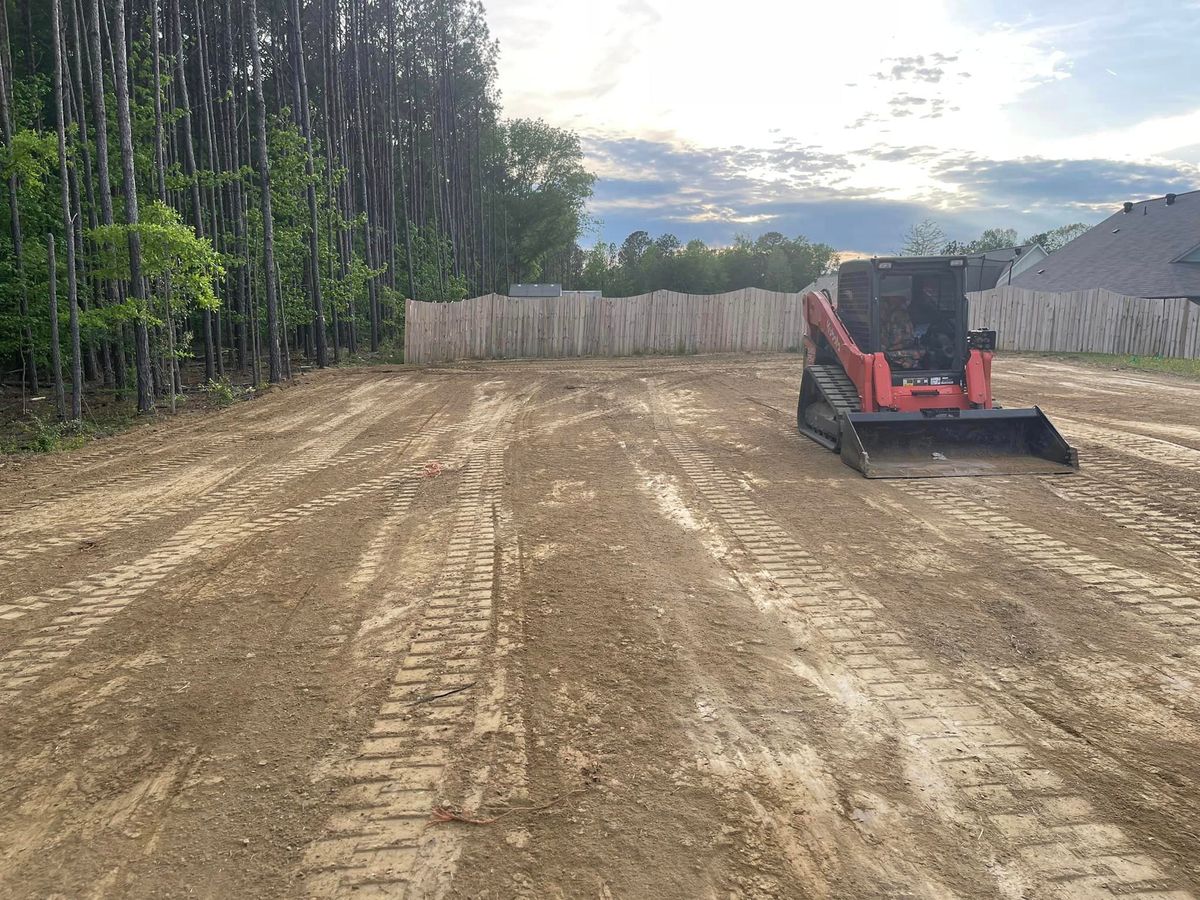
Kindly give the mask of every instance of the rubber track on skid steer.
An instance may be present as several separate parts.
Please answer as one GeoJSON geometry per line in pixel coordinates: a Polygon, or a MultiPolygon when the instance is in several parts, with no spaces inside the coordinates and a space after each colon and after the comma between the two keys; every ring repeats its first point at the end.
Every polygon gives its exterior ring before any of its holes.
{"type": "Polygon", "coordinates": [[[860,411],[860,403],[857,388],[840,365],[814,365],[809,368],[822,395],[830,404],[838,415],[845,413],[860,411]]]}
{"type": "MultiPolygon", "coordinates": [[[[839,421],[844,414],[858,411],[860,407],[857,391],[853,383],[840,365],[812,365],[805,368],[805,379],[811,377],[821,399],[829,404],[835,417],[839,421]]],[[[839,444],[839,436],[836,431],[841,425],[835,425],[835,433],[829,433],[811,422],[798,422],[799,430],[825,447],[836,452],[839,444]]]]}

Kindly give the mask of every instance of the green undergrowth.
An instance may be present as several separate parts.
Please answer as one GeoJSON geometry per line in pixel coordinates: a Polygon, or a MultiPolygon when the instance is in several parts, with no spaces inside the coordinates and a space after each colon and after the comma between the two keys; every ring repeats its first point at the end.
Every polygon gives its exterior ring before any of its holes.
{"type": "Polygon", "coordinates": [[[131,426],[132,420],[125,417],[111,418],[104,421],[62,422],[51,416],[31,413],[25,416],[5,423],[0,435],[0,455],[46,454],[78,449],[94,438],[118,433],[131,426]]]}
{"type": "Polygon", "coordinates": [[[381,365],[403,365],[404,359],[403,339],[398,339],[394,341],[385,341],[377,351],[371,351],[361,345],[358,352],[351,354],[343,349],[340,356],[339,362],[335,364],[332,357],[332,347],[329,353],[329,366],[351,367],[381,365]]]}
{"type": "Polygon", "coordinates": [[[208,403],[215,408],[224,408],[232,405],[242,392],[240,389],[234,387],[227,378],[223,377],[219,379],[212,379],[205,383],[202,390],[208,403]]]}
{"type": "Polygon", "coordinates": [[[1102,368],[1139,371],[1169,374],[1200,381],[1200,359],[1191,359],[1151,356],[1092,353],[1022,353],[1013,355],[1069,361],[1102,368]]]}
{"type": "MultiPolygon", "coordinates": [[[[156,412],[153,416],[139,416],[128,390],[122,395],[110,389],[94,389],[88,393],[81,422],[60,421],[54,413],[53,404],[44,398],[34,406],[13,397],[0,397],[0,456],[26,456],[75,450],[95,440],[116,436],[133,428],[172,418],[168,399],[158,398],[156,412]]],[[[176,415],[220,409],[256,395],[249,387],[236,385],[223,378],[193,387],[187,393],[176,395],[176,415]]]]}

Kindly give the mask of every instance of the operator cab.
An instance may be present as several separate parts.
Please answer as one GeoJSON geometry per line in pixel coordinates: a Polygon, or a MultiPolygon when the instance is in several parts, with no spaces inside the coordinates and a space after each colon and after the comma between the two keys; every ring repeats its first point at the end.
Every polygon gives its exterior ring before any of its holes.
{"type": "Polygon", "coordinates": [[[840,267],[838,312],[859,347],[870,352],[883,352],[890,366],[894,385],[942,385],[962,382],[966,356],[966,302],[963,290],[963,259],[949,257],[854,260],[840,267]]]}

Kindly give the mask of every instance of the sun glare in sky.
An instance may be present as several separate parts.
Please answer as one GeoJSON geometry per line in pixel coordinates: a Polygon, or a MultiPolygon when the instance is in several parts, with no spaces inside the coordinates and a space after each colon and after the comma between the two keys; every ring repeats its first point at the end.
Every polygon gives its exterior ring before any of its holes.
{"type": "Polygon", "coordinates": [[[812,2],[695,3],[684,0],[633,0],[609,5],[573,0],[545,3],[510,0],[489,5],[489,19],[501,46],[500,86],[506,115],[539,117],[580,132],[593,170],[601,177],[591,211],[601,222],[596,235],[614,241],[636,227],[719,240],[775,228],[862,249],[888,251],[907,223],[932,215],[956,233],[1003,225],[1027,233],[1072,221],[1094,221],[1124,200],[1200,186],[1200,96],[1193,91],[1200,75],[1200,4],[1091,4],[812,2]]]}

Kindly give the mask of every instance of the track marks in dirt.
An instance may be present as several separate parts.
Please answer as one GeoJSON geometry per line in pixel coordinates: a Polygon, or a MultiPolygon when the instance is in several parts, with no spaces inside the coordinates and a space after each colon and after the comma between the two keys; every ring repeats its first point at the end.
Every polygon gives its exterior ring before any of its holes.
{"type": "Polygon", "coordinates": [[[73,649],[187,561],[247,536],[289,525],[328,509],[393,487],[406,478],[415,479],[424,476],[422,467],[410,467],[340,490],[293,507],[242,523],[229,523],[237,501],[219,505],[162,543],[156,550],[136,562],[50,592],[27,597],[0,608],[4,617],[11,621],[47,608],[56,601],[76,602],[0,659],[0,704],[9,701],[34,683],[42,674],[69,656],[73,649]]]}
{"type": "MultiPolygon", "coordinates": [[[[432,388],[425,386],[406,394],[398,393],[390,380],[368,380],[343,395],[332,390],[337,382],[320,387],[301,413],[292,408],[295,395],[272,398],[280,403],[260,402],[249,408],[239,407],[220,413],[213,424],[228,427],[252,417],[261,432],[219,430],[159,451],[163,458],[150,457],[146,464],[120,466],[121,457],[116,446],[59,465],[70,483],[39,491],[26,500],[11,500],[0,511],[3,533],[27,535],[35,532],[53,530],[52,536],[0,550],[0,565],[24,560],[33,554],[62,547],[61,540],[91,540],[115,527],[142,525],[205,501],[203,489],[196,493],[187,481],[192,471],[205,468],[221,473],[226,482],[240,474],[255,482],[274,473],[278,459],[302,457],[314,465],[337,454],[359,436],[379,428],[395,434],[394,413],[419,405],[432,388]],[[96,458],[118,461],[117,471],[105,475],[105,468],[78,484],[96,458]],[[186,501],[162,500],[158,494],[195,493],[194,497],[186,501]],[[295,434],[312,438],[304,443],[295,443],[295,434]],[[105,508],[96,504],[115,498],[117,502],[105,508]],[[82,522],[95,523],[85,528],[74,527],[82,522]],[[129,507],[147,507],[123,513],[129,507]]],[[[174,423],[162,431],[170,435],[184,426],[174,423]]]]}
{"type": "Polygon", "coordinates": [[[1066,574],[1117,608],[1132,613],[1148,624],[1183,644],[1194,654],[1200,634],[1200,602],[1189,589],[1150,577],[1141,572],[1102,560],[1095,555],[1019,522],[969,498],[959,489],[942,481],[914,481],[898,483],[897,489],[936,508],[941,514],[968,526],[994,546],[1004,547],[1022,560],[1034,566],[1066,574]]]}
{"type": "Polygon", "coordinates": [[[1130,492],[1138,493],[1149,500],[1153,508],[1170,508],[1195,514],[1200,508],[1200,486],[1185,484],[1170,476],[1164,477],[1162,471],[1147,471],[1146,467],[1123,461],[1117,454],[1093,451],[1086,454],[1081,470],[1083,474],[1112,484],[1130,492]]]}
{"type": "MultiPolygon", "coordinates": [[[[19,528],[27,528],[31,524],[24,520],[31,514],[50,507],[70,503],[67,513],[77,515],[80,509],[86,509],[86,497],[90,495],[103,496],[109,488],[171,478],[244,441],[236,436],[228,436],[210,444],[192,448],[181,455],[149,464],[132,473],[124,473],[90,481],[82,488],[76,486],[65,488],[46,494],[39,494],[38,501],[27,504],[14,504],[0,510],[0,514],[9,520],[4,529],[5,534],[11,534],[19,528]]],[[[9,548],[0,552],[0,560],[9,561],[23,559],[20,548],[9,548]]]]}
{"type": "Polygon", "coordinates": [[[1120,482],[1107,478],[1092,478],[1084,477],[1052,481],[1048,488],[1061,498],[1078,503],[1098,513],[1116,525],[1135,532],[1139,539],[1150,543],[1167,553],[1194,566],[1200,566],[1200,519],[1183,514],[1152,498],[1123,486],[1120,482]]]}
{"type": "Polygon", "coordinates": [[[1158,863],[1134,846],[1124,831],[1105,821],[1087,801],[1067,786],[1058,774],[1039,762],[1035,747],[1011,730],[1004,714],[951,683],[916,652],[911,643],[879,616],[880,602],[853,591],[802,548],[754,502],[741,484],[718,468],[691,438],[665,431],[661,441],[700,494],[760,568],[771,577],[844,669],[843,677],[859,697],[888,713],[910,750],[914,781],[925,781],[937,812],[952,820],[966,820],[1003,853],[997,864],[998,888],[1016,888],[1043,896],[1084,897],[1101,893],[1151,897],[1185,896],[1158,863]]]}
{"type": "MultiPolygon", "coordinates": [[[[226,539],[199,549],[207,549],[236,539],[238,526],[251,533],[312,515],[326,507],[353,500],[370,493],[406,471],[395,471],[360,485],[247,521],[245,515],[255,503],[269,498],[292,481],[329,470],[355,466],[378,456],[401,456],[413,449],[434,452],[442,439],[470,441],[492,426],[495,414],[483,406],[476,406],[464,420],[455,421],[444,405],[435,413],[407,420],[404,436],[337,455],[345,440],[337,436],[325,436],[305,445],[306,451],[260,475],[248,484],[234,483],[197,498],[181,509],[211,507],[182,528],[168,543],[185,534],[185,543],[195,551],[194,539],[217,538],[223,533],[226,539]]],[[[18,620],[29,613],[67,602],[78,596],[107,596],[94,591],[120,587],[134,578],[139,566],[148,562],[160,573],[171,562],[157,551],[142,559],[25,597],[0,602],[0,622],[18,620]]],[[[180,507],[133,514],[99,529],[88,528],[11,549],[13,559],[22,560],[37,553],[101,536],[114,525],[129,526],[148,523],[180,511],[180,507]]],[[[191,552],[176,560],[176,566],[196,554],[191,552]]],[[[444,465],[451,465],[455,455],[441,458],[444,465]]]]}
{"type": "MultiPolygon", "coordinates": [[[[11,622],[59,604],[75,602],[68,609],[13,650],[0,657],[0,704],[24,690],[101,626],[187,561],[245,537],[295,523],[337,505],[344,504],[425,475],[421,465],[412,465],[269,514],[245,521],[237,516],[252,496],[263,496],[292,479],[330,465],[327,454],[317,453],[315,459],[298,459],[280,466],[256,482],[252,490],[238,484],[208,496],[216,504],[140,560],[81,580],[0,606],[0,619],[11,622]]],[[[482,410],[479,417],[467,419],[471,427],[448,421],[419,433],[426,443],[465,430],[471,433],[490,422],[493,414],[482,410]]],[[[412,435],[349,454],[338,462],[353,462],[373,454],[407,448],[417,435],[412,435]]],[[[452,465],[452,458],[444,458],[445,464],[452,465]]]]}
{"type": "Polygon", "coordinates": [[[1200,473],[1200,450],[1160,438],[1130,432],[1113,428],[1096,426],[1079,419],[1055,413],[1052,417],[1069,442],[1084,448],[1095,446],[1107,451],[1115,451],[1162,465],[1195,473],[1200,473]]]}
{"type": "Polygon", "coordinates": [[[492,629],[492,601],[496,573],[495,508],[502,478],[503,449],[495,448],[476,454],[463,469],[442,581],[424,609],[418,630],[392,680],[390,691],[356,756],[345,764],[342,774],[347,783],[338,794],[339,811],[327,824],[327,835],[311,847],[306,857],[306,889],[312,896],[402,896],[411,889],[418,896],[432,896],[449,880],[458,850],[452,831],[429,823],[444,772],[454,753],[454,745],[474,706],[477,683],[484,679],[484,657],[492,629]]]}

